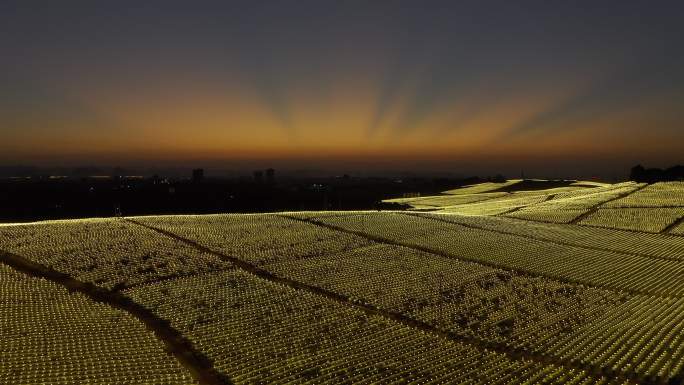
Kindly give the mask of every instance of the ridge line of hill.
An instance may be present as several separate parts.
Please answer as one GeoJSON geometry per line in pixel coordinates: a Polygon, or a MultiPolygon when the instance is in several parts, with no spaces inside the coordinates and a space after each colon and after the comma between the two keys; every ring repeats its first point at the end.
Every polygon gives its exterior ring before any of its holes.
{"type": "MultiPolygon", "coordinates": [[[[130,222],[155,231],[161,234],[183,242],[196,248],[201,251],[215,255],[260,278],[298,290],[304,291],[356,309],[372,316],[379,316],[384,318],[438,337],[461,343],[468,344],[484,350],[494,351],[516,360],[529,360],[543,364],[554,365],[571,369],[584,370],[595,376],[609,376],[624,383],[633,383],[629,377],[614,372],[607,368],[595,365],[587,365],[568,360],[558,360],[557,357],[539,354],[515,349],[500,343],[482,340],[474,337],[461,336],[440,329],[425,322],[408,317],[402,314],[382,309],[370,304],[353,300],[346,296],[333,291],[281,276],[236,257],[212,249],[199,243],[169,231],[139,222],[130,218],[125,219],[130,222]]],[[[320,224],[302,219],[281,215],[286,218],[320,225],[320,224]]],[[[367,239],[377,242],[373,239],[366,236],[367,239]]],[[[656,385],[661,382],[652,382],[656,385]]]]}
{"type": "Polygon", "coordinates": [[[192,342],[171,326],[169,322],[158,317],[151,311],[117,291],[105,289],[86,282],[79,281],[66,274],[29,260],[19,255],[0,249],[0,262],[12,268],[29,276],[48,280],[64,287],[71,292],[79,292],[93,301],[103,303],[113,308],[126,312],[134,317],[156,336],[165,346],[165,350],[176,359],[200,385],[225,385],[234,383],[226,376],[216,371],[211,360],[202,353],[194,349],[192,342]]]}

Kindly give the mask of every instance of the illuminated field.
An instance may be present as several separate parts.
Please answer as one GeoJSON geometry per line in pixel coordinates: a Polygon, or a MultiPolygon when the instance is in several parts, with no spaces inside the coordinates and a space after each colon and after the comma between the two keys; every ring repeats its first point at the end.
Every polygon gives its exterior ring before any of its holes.
{"type": "Polygon", "coordinates": [[[166,216],[58,221],[0,227],[0,303],[2,313],[0,383],[42,384],[97,383],[237,384],[440,383],[505,384],[681,383],[684,378],[684,195],[682,183],[636,184],[577,183],[543,190],[517,190],[517,182],[471,186],[437,196],[391,200],[413,206],[411,210],[166,216]]]}

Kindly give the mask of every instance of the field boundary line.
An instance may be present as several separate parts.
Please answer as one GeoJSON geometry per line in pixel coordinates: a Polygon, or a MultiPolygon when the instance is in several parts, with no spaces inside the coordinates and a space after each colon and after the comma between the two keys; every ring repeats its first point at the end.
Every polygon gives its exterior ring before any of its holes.
{"type": "Polygon", "coordinates": [[[543,201],[533,204],[524,205],[516,207],[495,215],[493,216],[500,216],[504,217],[509,214],[519,211],[523,209],[536,206],[536,205],[550,200],[554,198],[557,194],[550,194],[546,196],[545,196],[543,201]]]}
{"type": "MultiPolygon", "coordinates": [[[[400,212],[399,214],[433,220],[454,225],[462,226],[473,229],[491,232],[504,235],[509,235],[563,246],[580,248],[589,250],[611,252],[624,255],[636,256],[650,259],[677,262],[683,262],[682,258],[673,258],[662,256],[657,256],[635,252],[630,252],[611,249],[598,246],[593,246],[577,244],[564,241],[547,239],[503,230],[497,230],[475,225],[451,221],[438,217],[445,214],[432,214],[426,215],[415,212],[400,212]]],[[[580,225],[584,227],[631,232],[643,234],[658,235],[672,235],[666,234],[621,229],[617,229],[598,226],[586,225],[580,225]]],[[[530,221],[529,222],[543,223],[562,226],[570,226],[566,223],[530,221]]],[[[523,221],[529,221],[524,219],[516,218],[502,217],[502,218],[523,221]]],[[[448,214],[451,215],[459,215],[457,214],[448,214]]]]}
{"type": "Polygon", "coordinates": [[[683,216],[673,222],[663,229],[659,234],[669,235],[676,236],[681,236],[678,234],[673,234],[671,231],[675,228],[679,226],[680,224],[684,223],[684,214],[683,216]]]}
{"type": "MultiPolygon", "coordinates": [[[[426,206],[430,206],[437,210],[447,207],[449,207],[465,205],[481,203],[511,195],[514,194],[511,192],[501,192],[506,194],[504,195],[489,197],[481,200],[469,203],[463,203],[454,205],[444,206],[437,205],[423,204],[426,206]]],[[[437,195],[432,195],[421,197],[417,197],[414,201],[403,203],[404,205],[411,206],[411,203],[420,203],[421,201],[435,198],[448,197],[455,197],[469,195],[480,195],[476,193],[474,194],[445,194],[441,192],[437,195]]],[[[486,194],[490,192],[481,193],[481,194],[486,194]]],[[[399,198],[393,198],[396,199],[401,199],[399,198]]]]}
{"type": "MultiPolygon", "coordinates": [[[[624,228],[619,228],[602,226],[593,224],[577,224],[576,226],[601,229],[614,230],[633,233],[642,234],[658,235],[670,237],[681,237],[681,235],[669,233],[664,232],[667,228],[658,232],[651,232],[647,231],[624,228]]],[[[651,256],[644,254],[644,256],[652,258],[668,260],[673,261],[684,261],[684,259],[675,259],[664,257],[651,256]]],[[[640,255],[636,253],[623,252],[621,253],[629,254],[640,255]]],[[[601,209],[604,210],[612,210],[610,209],[601,209]]]]}
{"type": "Polygon", "coordinates": [[[211,360],[202,353],[194,349],[192,342],[171,326],[168,321],[158,317],[151,311],[119,292],[105,289],[86,282],[79,281],[66,274],[29,260],[19,255],[2,250],[0,250],[0,262],[31,277],[42,278],[55,283],[65,288],[71,292],[78,292],[95,302],[102,303],[131,315],[144,325],[150,331],[165,345],[165,350],[171,355],[188,371],[195,381],[203,385],[224,385],[233,383],[227,376],[216,371],[211,360]]]}
{"type": "MultiPolygon", "coordinates": [[[[366,237],[376,242],[396,246],[402,246],[444,258],[473,263],[508,271],[512,271],[524,276],[537,277],[543,277],[566,283],[583,285],[615,292],[622,292],[634,295],[662,298],[680,298],[682,297],[650,293],[638,290],[622,288],[585,281],[570,279],[566,277],[530,271],[506,265],[463,256],[461,255],[450,254],[424,246],[408,242],[403,242],[372,235],[359,231],[347,229],[337,226],[315,221],[311,221],[304,219],[285,216],[285,217],[296,220],[314,224],[334,230],[366,237]]],[[[411,213],[397,212],[398,214],[419,216],[418,213],[411,213]]],[[[461,225],[453,222],[448,222],[453,225],[461,225]]]]}
{"type": "Polygon", "coordinates": [[[569,224],[573,224],[577,225],[583,220],[592,214],[598,211],[601,206],[611,202],[628,196],[648,186],[648,184],[643,184],[645,185],[640,186],[633,190],[625,193],[619,194],[615,197],[602,202],[592,206],[584,213],[567,223],[569,224]]]}
{"type": "MultiPolygon", "coordinates": [[[[357,309],[371,316],[378,316],[444,339],[473,346],[479,349],[496,352],[504,355],[514,360],[530,360],[542,364],[587,371],[591,376],[608,376],[628,383],[632,383],[628,376],[614,373],[603,367],[595,365],[585,365],[567,360],[559,360],[556,356],[539,354],[521,350],[496,342],[483,340],[478,338],[457,335],[440,329],[425,322],[411,318],[402,314],[382,309],[370,304],[359,301],[355,301],[342,294],[323,288],[278,275],[244,260],[212,249],[197,242],[169,231],[128,218],[125,219],[131,222],[186,243],[197,248],[198,250],[213,254],[234,264],[245,271],[265,280],[322,297],[352,308],[357,309]]],[[[320,224],[303,219],[277,214],[283,217],[307,223],[320,224]]],[[[377,242],[387,244],[389,242],[377,242]]]]}

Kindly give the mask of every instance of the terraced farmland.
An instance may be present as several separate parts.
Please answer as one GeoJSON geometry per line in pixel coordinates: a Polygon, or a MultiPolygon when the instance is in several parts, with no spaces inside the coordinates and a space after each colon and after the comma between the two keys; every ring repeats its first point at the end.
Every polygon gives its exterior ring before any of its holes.
{"type": "Polygon", "coordinates": [[[0,226],[0,300],[2,347],[0,378],[1,383],[310,384],[362,383],[577,384],[611,383],[678,384],[684,380],[684,196],[681,183],[637,184],[576,183],[548,190],[518,191],[515,186],[522,181],[468,187],[435,197],[408,198],[415,211],[299,212],[243,215],[165,216],[61,221],[0,226]]]}

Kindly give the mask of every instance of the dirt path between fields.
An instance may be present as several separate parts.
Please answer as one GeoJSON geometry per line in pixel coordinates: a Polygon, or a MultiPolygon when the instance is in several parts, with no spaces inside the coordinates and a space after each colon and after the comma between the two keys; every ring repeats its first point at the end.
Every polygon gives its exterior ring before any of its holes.
{"type": "MultiPolygon", "coordinates": [[[[523,359],[570,369],[577,369],[584,370],[595,376],[608,376],[623,383],[634,383],[631,379],[610,369],[594,365],[587,365],[567,360],[559,360],[554,357],[530,352],[512,349],[504,344],[472,337],[468,337],[445,331],[427,323],[406,316],[402,314],[378,308],[370,304],[353,300],[346,296],[326,289],[288,278],[276,275],[264,269],[239,258],[219,252],[196,242],[166,230],[139,222],[134,219],[127,218],[126,220],[188,244],[203,252],[210,253],[234,264],[238,267],[263,279],[320,296],[344,305],[358,309],[369,315],[379,316],[435,336],[475,346],[480,349],[498,352],[516,360],[523,359]]],[[[288,218],[325,227],[330,227],[312,220],[284,216],[288,218]]],[[[376,240],[366,234],[358,234],[379,243],[389,244],[389,242],[376,240]]],[[[664,383],[657,381],[652,383],[657,384],[664,383]]]]}
{"type": "MultiPolygon", "coordinates": [[[[510,231],[494,229],[490,227],[479,226],[473,224],[454,221],[443,218],[436,214],[425,215],[421,213],[413,212],[400,212],[401,215],[413,216],[419,218],[432,220],[473,229],[505,235],[509,235],[542,242],[564,246],[589,250],[609,252],[625,255],[635,256],[657,260],[681,262],[681,258],[654,255],[636,252],[637,251],[630,252],[613,249],[609,247],[593,246],[537,236],[510,231]]],[[[655,235],[659,233],[649,233],[630,230],[618,229],[613,229],[602,227],[597,227],[601,229],[655,235]]],[[[545,222],[555,226],[569,226],[569,224],[562,224],[545,222]]],[[[524,219],[510,218],[511,220],[524,221],[524,219]]],[[[590,226],[580,225],[584,227],[594,227],[596,226],[590,226]]],[[[536,221],[529,221],[531,222],[540,223],[536,221]]],[[[645,293],[649,295],[654,295],[652,294],[645,293]]]]}
{"type": "Polygon", "coordinates": [[[633,190],[617,195],[617,196],[597,204],[589,208],[589,210],[572,220],[567,224],[578,224],[584,219],[596,212],[597,212],[600,207],[606,204],[611,202],[628,196],[648,186],[648,184],[643,184],[645,185],[640,186],[633,190]]]}
{"type": "Polygon", "coordinates": [[[31,261],[18,255],[0,250],[0,262],[32,277],[43,278],[56,283],[72,291],[81,293],[94,301],[106,304],[112,307],[129,313],[141,322],[154,333],[156,337],[164,343],[167,352],[175,357],[183,367],[187,370],[197,382],[203,385],[229,385],[233,382],[226,376],[214,370],[212,361],[200,352],[196,350],[191,342],[165,320],[158,317],[151,311],[118,292],[98,287],[92,284],[75,280],[68,275],[31,261]]]}

